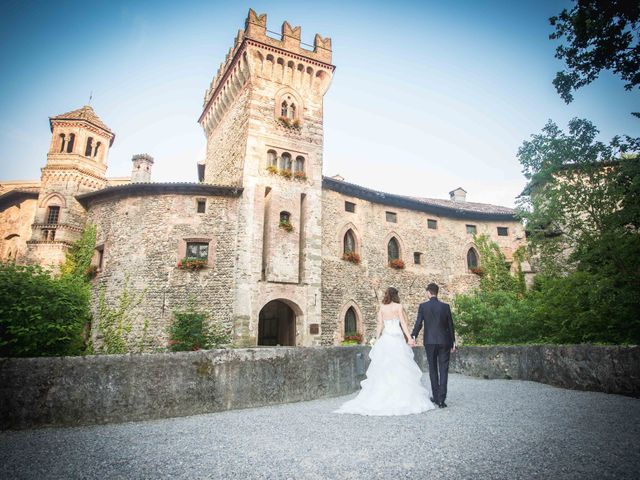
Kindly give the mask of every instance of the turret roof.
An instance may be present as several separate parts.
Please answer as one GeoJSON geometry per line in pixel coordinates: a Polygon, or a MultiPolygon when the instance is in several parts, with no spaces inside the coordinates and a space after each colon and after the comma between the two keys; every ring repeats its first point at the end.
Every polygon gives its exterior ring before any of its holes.
{"type": "Polygon", "coordinates": [[[86,105],[78,109],[58,115],[50,117],[50,124],[52,131],[53,129],[52,120],[83,120],[113,135],[113,132],[109,128],[98,116],[90,105],[86,105]]]}

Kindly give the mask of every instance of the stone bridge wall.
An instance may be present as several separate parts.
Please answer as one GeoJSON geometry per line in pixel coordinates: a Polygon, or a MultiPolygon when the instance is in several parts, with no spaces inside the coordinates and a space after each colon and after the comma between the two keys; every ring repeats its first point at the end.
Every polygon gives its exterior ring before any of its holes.
{"type": "MultiPolygon", "coordinates": [[[[174,353],[18,359],[0,359],[0,429],[80,425],[141,420],[189,415],[346,395],[358,389],[368,362],[369,347],[351,347],[301,348],[291,347],[261,348],[174,353]]],[[[451,371],[488,378],[505,378],[537,381],[563,387],[640,396],[640,347],[611,347],[580,345],[576,346],[461,347],[452,357],[451,371]]],[[[424,349],[417,346],[414,351],[419,366],[426,368],[424,349]]]]}

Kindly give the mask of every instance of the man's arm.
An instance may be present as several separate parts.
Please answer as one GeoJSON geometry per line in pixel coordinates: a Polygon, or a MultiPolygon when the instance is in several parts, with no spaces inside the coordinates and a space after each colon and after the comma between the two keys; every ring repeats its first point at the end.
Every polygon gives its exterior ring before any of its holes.
{"type": "Polygon", "coordinates": [[[451,344],[453,349],[455,349],[455,333],[453,321],[452,316],[451,309],[449,305],[447,305],[447,312],[449,328],[451,333],[451,344]]]}
{"type": "Polygon", "coordinates": [[[422,304],[420,304],[418,309],[417,318],[412,331],[411,336],[411,337],[415,339],[418,335],[422,327],[423,321],[422,308],[422,304]]]}

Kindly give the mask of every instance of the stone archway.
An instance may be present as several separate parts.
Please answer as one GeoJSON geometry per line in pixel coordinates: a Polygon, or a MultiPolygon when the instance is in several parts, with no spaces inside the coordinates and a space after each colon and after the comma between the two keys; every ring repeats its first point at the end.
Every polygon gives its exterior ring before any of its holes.
{"type": "Polygon", "coordinates": [[[259,314],[258,331],[258,340],[257,344],[260,346],[296,346],[296,315],[293,309],[283,301],[279,300],[273,300],[264,305],[259,314]]]}

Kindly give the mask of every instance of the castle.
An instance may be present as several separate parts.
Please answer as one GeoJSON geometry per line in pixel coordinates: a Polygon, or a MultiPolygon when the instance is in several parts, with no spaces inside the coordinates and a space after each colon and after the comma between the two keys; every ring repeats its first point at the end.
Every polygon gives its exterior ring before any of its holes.
{"type": "MultiPolygon", "coordinates": [[[[509,262],[515,249],[526,241],[523,228],[510,208],[469,202],[462,187],[452,191],[450,199],[417,198],[371,190],[334,177],[323,177],[323,98],[333,76],[331,40],[316,34],[312,51],[301,44],[301,29],[284,22],[280,40],[267,36],[266,16],[252,10],[206,92],[199,121],[207,138],[207,159],[197,165],[198,183],[151,183],[152,158],[147,155],[134,155],[131,179],[107,179],[108,152],[116,136],[89,106],[50,118],[51,143],[40,182],[0,182],[0,259],[56,266],[88,222],[97,228],[94,291],[104,289],[107,301],[115,302],[125,286],[143,294],[131,340],[140,336],[146,321],[149,338],[147,349],[167,345],[167,326],[172,320],[172,311],[192,301],[214,321],[229,328],[237,346],[272,345],[338,345],[347,334],[358,333],[366,343],[375,333],[376,310],[386,286],[398,287],[411,321],[429,281],[440,283],[444,298],[478,285],[477,269],[483,261],[473,243],[473,234],[486,234],[499,244],[509,262]]],[[[93,337],[99,344],[100,334],[94,326],[93,337]]]]}

